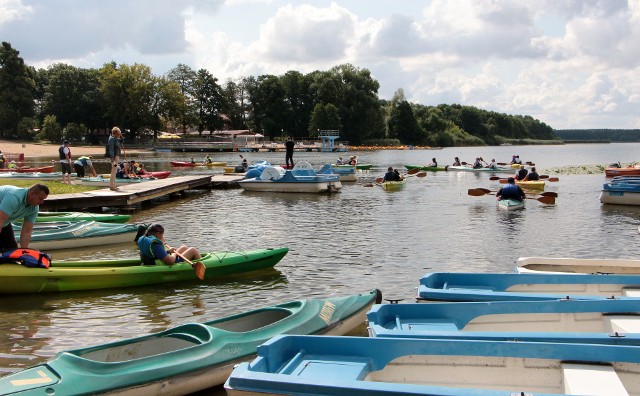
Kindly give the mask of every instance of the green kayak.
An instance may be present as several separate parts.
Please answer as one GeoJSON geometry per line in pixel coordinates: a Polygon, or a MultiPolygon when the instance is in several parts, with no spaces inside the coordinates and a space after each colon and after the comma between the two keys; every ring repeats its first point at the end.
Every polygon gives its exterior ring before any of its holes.
{"type": "MultiPolygon", "coordinates": [[[[62,262],[53,261],[50,268],[31,268],[12,263],[0,264],[0,294],[54,292],[125,287],[184,281],[197,281],[194,269],[189,264],[184,262],[169,266],[160,261],[154,266],[143,266],[139,258],[132,259],[62,262]]],[[[205,280],[215,279],[221,276],[259,270],[274,267],[287,253],[289,248],[277,248],[273,249],[261,249],[239,252],[220,251],[203,254],[201,261],[206,267],[205,280]]]]}
{"type": "Polygon", "coordinates": [[[449,166],[448,165],[443,167],[437,166],[429,166],[409,165],[404,165],[407,170],[418,169],[424,171],[448,171],[449,166]]]}
{"type": "Polygon", "coordinates": [[[39,212],[36,222],[60,222],[64,221],[68,222],[87,221],[94,221],[114,223],[125,223],[131,219],[131,215],[119,214],[107,214],[83,212],[39,212]]]}
{"type": "MultiPolygon", "coordinates": [[[[356,169],[361,170],[368,170],[374,165],[370,164],[366,164],[365,163],[361,164],[356,164],[356,169]]],[[[353,165],[343,164],[332,164],[332,167],[337,168],[353,168],[353,165]]]]}
{"type": "Polygon", "coordinates": [[[380,303],[382,297],[380,291],[375,289],[368,293],[322,299],[304,299],[258,309],[208,322],[185,324],[162,332],[86,348],[60,352],[50,361],[0,379],[0,394],[23,395],[89,395],[102,394],[135,395],[183,395],[192,393],[224,383],[237,363],[250,360],[255,357],[258,345],[279,334],[313,335],[345,335],[364,323],[366,313],[374,303],[380,303]]]}

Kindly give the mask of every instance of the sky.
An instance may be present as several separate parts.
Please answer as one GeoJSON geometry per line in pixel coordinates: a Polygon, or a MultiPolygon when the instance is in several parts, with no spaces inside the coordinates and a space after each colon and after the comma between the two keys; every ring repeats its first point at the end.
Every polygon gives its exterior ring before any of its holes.
{"type": "Polygon", "coordinates": [[[291,1],[265,0],[0,0],[0,40],[9,42],[28,65],[43,69],[58,62],[85,68],[99,68],[107,62],[149,65],[155,75],[163,75],[181,63],[197,70],[203,68],[222,81],[266,74],[281,75],[291,70],[308,73],[348,63],[360,69],[367,69],[380,85],[379,98],[390,99],[401,88],[407,101],[425,105],[460,104],[508,114],[529,115],[556,129],[585,129],[589,128],[640,129],[640,0],[313,0],[291,1]]]}

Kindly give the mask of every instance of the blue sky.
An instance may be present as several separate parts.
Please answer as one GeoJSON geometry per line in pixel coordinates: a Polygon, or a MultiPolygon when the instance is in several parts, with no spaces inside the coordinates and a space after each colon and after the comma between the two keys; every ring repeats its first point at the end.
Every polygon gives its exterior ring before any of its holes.
{"type": "Polygon", "coordinates": [[[277,0],[0,0],[0,37],[18,50],[28,65],[45,68],[59,62],[85,67],[100,67],[107,62],[148,64],[156,75],[162,75],[181,62],[195,69],[205,68],[222,81],[252,75],[269,74],[280,75],[291,69],[306,73],[346,63],[369,70],[380,83],[379,97],[390,98],[400,88],[408,100],[426,105],[458,103],[506,113],[531,115],[555,128],[640,128],[639,106],[640,102],[640,0],[454,0],[417,1],[351,0],[289,2],[277,0]]]}

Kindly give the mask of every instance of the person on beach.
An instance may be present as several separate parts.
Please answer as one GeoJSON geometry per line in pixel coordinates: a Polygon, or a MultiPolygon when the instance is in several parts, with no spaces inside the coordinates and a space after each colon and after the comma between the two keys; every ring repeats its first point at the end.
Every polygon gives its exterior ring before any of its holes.
{"type": "Polygon", "coordinates": [[[527,197],[521,187],[515,184],[515,180],[512,176],[507,179],[508,184],[500,188],[496,194],[497,199],[512,199],[520,201],[525,201],[523,200],[527,197]]]}
{"type": "Polygon", "coordinates": [[[289,137],[285,144],[286,153],[285,155],[285,159],[286,167],[290,169],[294,167],[293,155],[295,144],[292,137],[290,135],[289,137]],[[291,165],[289,165],[289,160],[291,163],[291,165]]]}
{"type": "Polygon", "coordinates": [[[76,172],[78,178],[85,177],[85,168],[88,167],[92,173],[94,178],[98,176],[93,166],[92,161],[92,156],[81,156],[73,163],[73,167],[76,172]]]}
{"type": "Polygon", "coordinates": [[[23,220],[20,238],[20,248],[28,248],[31,238],[33,227],[39,211],[39,207],[49,195],[49,189],[46,185],[37,183],[28,188],[21,188],[9,185],[0,186],[0,222],[2,226],[0,233],[0,251],[18,248],[11,222],[23,220]]]}
{"type": "Polygon", "coordinates": [[[108,140],[108,150],[111,164],[110,185],[110,190],[114,191],[118,191],[116,183],[116,174],[118,170],[119,158],[121,154],[122,150],[122,146],[121,141],[122,135],[121,130],[117,127],[113,127],[111,134],[108,140]]]}
{"type": "Polygon", "coordinates": [[[156,260],[160,260],[169,265],[186,261],[180,255],[189,260],[201,259],[201,255],[195,247],[180,246],[179,248],[172,248],[167,245],[164,238],[164,227],[160,224],[152,224],[147,230],[145,235],[140,237],[137,242],[140,253],[140,257],[144,265],[156,265],[156,260]]]}
{"type": "Polygon", "coordinates": [[[64,140],[63,144],[59,148],[59,155],[62,173],[62,183],[71,184],[71,169],[72,167],[71,154],[69,146],[69,140],[64,140]]]}

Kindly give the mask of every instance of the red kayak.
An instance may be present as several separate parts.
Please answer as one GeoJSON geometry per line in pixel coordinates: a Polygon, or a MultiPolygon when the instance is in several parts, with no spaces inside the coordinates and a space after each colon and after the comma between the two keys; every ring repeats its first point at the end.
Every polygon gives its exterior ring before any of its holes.
{"type": "Polygon", "coordinates": [[[171,173],[171,171],[158,171],[156,172],[147,172],[138,176],[142,178],[149,178],[164,179],[168,177],[171,173]]]}
{"type": "Polygon", "coordinates": [[[197,163],[180,161],[170,161],[170,164],[175,167],[194,167],[200,164],[197,163]]]}

